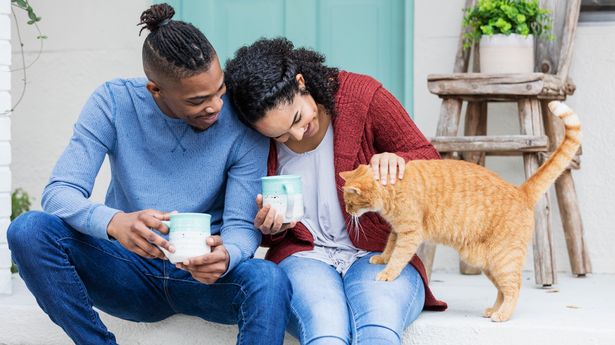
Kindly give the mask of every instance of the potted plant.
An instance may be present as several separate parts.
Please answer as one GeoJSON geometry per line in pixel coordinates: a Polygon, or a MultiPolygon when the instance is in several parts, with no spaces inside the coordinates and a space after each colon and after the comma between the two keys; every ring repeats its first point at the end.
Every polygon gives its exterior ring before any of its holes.
{"type": "MultiPolygon", "coordinates": [[[[28,193],[20,188],[18,188],[12,192],[11,196],[12,206],[12,210],[10,218],[11,222],[20,215],[30,210],[32,200],[28,193]]],[[[17,273],[17,268],[13,262],[11,268],[11,273],[17,273]]]]}
{"type": "Polygon", "coordinates": [[[480,72],[485,73],[530,73],[534,71],[534,37],[545,37],[552,40],[552,19],[549,11],[540,7],[538,0],[478,0],[475,6],[467,9],[462,23],[467,29],[464,39],[465,48],[471,47],[474,43],[479,42],[480,64],[480,72]]]}

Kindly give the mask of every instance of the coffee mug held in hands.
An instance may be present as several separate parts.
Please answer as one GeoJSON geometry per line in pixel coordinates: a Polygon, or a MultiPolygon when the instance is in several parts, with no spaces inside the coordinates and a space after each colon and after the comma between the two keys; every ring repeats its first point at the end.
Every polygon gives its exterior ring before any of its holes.
{"type": "Polygon", "coordinates": [[[283,222],[288,223],[295,221],[299,221],[304,214],[304,206],[303,201],[301,177],[297,175],[280,175],[278,176],[269,176],[261,178],[262,183],[263,205],[269,205],[277,211],[284,218],[283,222]]]}
{"type": "Polygon", "coordinates": [[[210,224],[211,220],[211,215],[203,213],[177,213],[170,216],[170,221],[162,221],[169,229],[169,241],[175,248],[175,252],[171,253],[164,249],[160,248],[168,259],[173,263],[178,263],[190,258],[203,255],[212,251],[205,241],[211,234],[210,224]]]}

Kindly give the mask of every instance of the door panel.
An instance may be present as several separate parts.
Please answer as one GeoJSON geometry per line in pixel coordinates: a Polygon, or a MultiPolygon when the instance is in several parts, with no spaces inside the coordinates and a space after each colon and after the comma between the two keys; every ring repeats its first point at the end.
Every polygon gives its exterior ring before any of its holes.
{"type": "Polygon", "coordinates": [[[198,0],[175,0],[170,2],[176,9],[176,18],[192,23],[204,32],[215,48],[223,65],[236,49],[261,37],[286,36],[297,46],[305,46],[322,52],[327,58],[327,64],[346,70],[370,75],[377,79],[409,108],[413,78],[412,69],[412,37],[413,1],[395,0],[198,0]]]}

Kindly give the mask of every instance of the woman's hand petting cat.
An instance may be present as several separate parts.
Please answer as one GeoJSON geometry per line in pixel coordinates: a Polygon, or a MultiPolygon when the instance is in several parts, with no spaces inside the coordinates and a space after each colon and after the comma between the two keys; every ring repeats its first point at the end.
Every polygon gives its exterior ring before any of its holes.
{"type": "Polygon", "coordinates": [[[259,229],[264,235],[271,235],[282,232],[286,230],[295,226],[297,222],[295,221],[288,223],[283,223],[283,216],[277,213],[275,209],[270,207],[270,205],[263,206],[263,199],[261,194],[258,194],[256,198],[256,203],[259,210],[255,217],[254,222],[255,227],[259,229]]]}
{"type": "Polygon", "coordinates": [[[389,179],[391,184],[395,184],[397,179],[401,180],[403,177],[405,169],[405,159],[393,153],[384,152],[379,154],[373,155],[370,161],[370,165],[373,170],[375,180],[381,180],[382,185],[386,185],[389,179]]]}

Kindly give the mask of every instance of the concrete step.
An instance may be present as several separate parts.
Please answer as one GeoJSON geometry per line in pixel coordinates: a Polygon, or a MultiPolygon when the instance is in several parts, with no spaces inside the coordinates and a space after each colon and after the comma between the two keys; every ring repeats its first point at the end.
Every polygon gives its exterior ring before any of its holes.
{"type": "MultiPolygon", "coordinates": [[[[615,300],[612,296],[615,291],[615,275],[596,275],[586,278],[573,278],[562,273],[559,277],[560,284],[553,289],[539,289],[534,287],[531,273],[524,274],[524,285],[516,312],[510,321],[503,323],[494,323],[480,316],[483,309],[495,301],[496,290],[484,276],[462,276],[458,274],[437,272],[433,274],[432,287],[436,295],[449,303],[449,310],[445,312],[424,312],[404,334],[403,345],[443,344],[470,345],[556,344],[560,345],[575,344],[615,344],[615,300]]],[[[161,322],[149,324],[125,321],[101,313],[103,320],[116,336],[120,344],[166,345],[171,344],[234,344],[237,335],[236,326],[217,325],[192,317],[177,315],[161,322]]],[[[71,344],[70,340],[48,318],[38,307],[33,297],[18,276],[13,276],[13,296],[0,296],[0,344],[13,345],[50,345],[71,344]]],[[[299,343],[288,335],[285,344],[292,345],[299,343]]]]}

